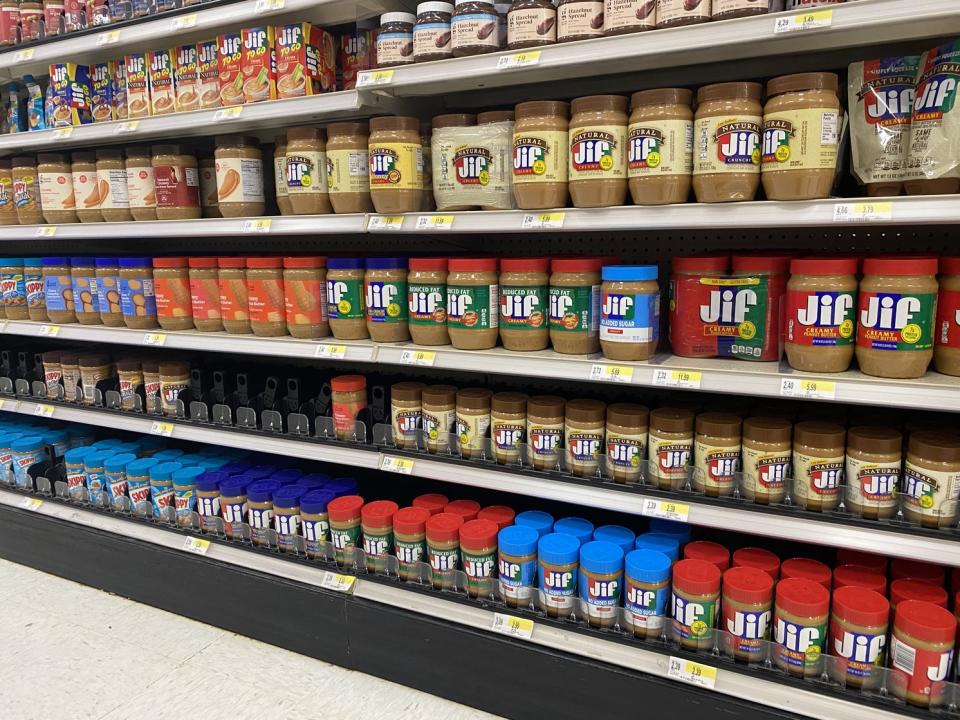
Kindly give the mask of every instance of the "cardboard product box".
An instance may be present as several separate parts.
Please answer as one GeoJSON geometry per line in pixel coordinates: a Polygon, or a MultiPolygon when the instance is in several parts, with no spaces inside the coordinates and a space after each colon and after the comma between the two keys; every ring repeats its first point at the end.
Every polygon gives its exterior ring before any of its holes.
{"type": "Polygon", "coordinates": [[[128,118],[127,84],[125,60],[121,59],[117,61],[111,61],[111,66],[113,70],[113,87],[114,109],[115,116],[117,120],[124,120],[128,118]]]}
{"type": "Polygon", "coordinates": [[[243,87],[243,75],[241,71],[242,45],[242,39],[239,31],[218,36],[217,40],[218,60],[218,74],[220,105],[229,106],[243,104],[244,100],[243,87]]]}
{"type": "Polygon", "coordinates": [[[152,112],[155,116],[176,112],[172,50],[158,50],[148,52],[150,96],[152,112]]]}
{"type": "Polygon", "coordinates": [[[48,121],[52,117],[53,123],[47,123],[53,127],[75,126],[93,123],[91,103],[91,86],[88,66],[71,63],[50,64],[50,110],[48,121]]]}
{"type": "Polygon", "coordinates": [[[129,54],[124,57],[126,75],[128,118],[142,118],[151,116],[150,88],[147,57],[146,53],[129,54]]]}
{"type": "Polygon", "coordinates": [[[199,42],[197,46],[197,91],[199,98],[199,107],[204,109],[217,108],[221,106],[220,94],[217,39],[199,42]]]}
{"type": "Polygon", "coordinates": [[[282,98],[309,96],[336,90],[335,55],[333,36],[329,33],[308,23],[298,23],[276,27],[277,97],[282,98]]]}
{"type": "Polygon", "coordinates": [[[338,63],[342,73],[342,90],[354,89],[358,72],[373,69],[376,65],[375,48],[378,31],[354,29],[353,31],[341,35],[339,39],[339,48],[338,63]]]}
{"type": "Polygon", "coordinates": [[[241,29],[242,41],[242,55],[241,66],[243,78],[242,90],[245,102],[251,103],[277,99],[277,79],[275,46],[275,35],[273,26],[259,26],[241,29]]]}
{"type": "Polygon", "coordinates": [[[200,108],[198,86],[198,48],[194,43],[173,48],[173,71],[177,111],[188,111],[200,108]]]}
{"type": "Polygon", "coordinates": [[[115,62],[107,62],[90,65],[91,81],[91,102],[93,122],[108,122],[116,119],[115,102],[115,89],[114,82],[115,62]]]}

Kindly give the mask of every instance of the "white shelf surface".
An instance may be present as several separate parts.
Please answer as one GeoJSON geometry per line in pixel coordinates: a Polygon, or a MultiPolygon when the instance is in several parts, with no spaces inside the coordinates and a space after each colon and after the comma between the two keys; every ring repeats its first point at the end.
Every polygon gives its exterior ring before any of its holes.
{"type": "MultiPolygon", "coordinates": [[[[697,501],[696,496],[678,495],[671,501],[688,505],[688,523],[720,529],[743,528],[756,535],[808,542],[829,547],[853,547],[898,557],[931,557],[943,564],[960,567],[960,542],[945,542],[941,538],[888,531],[881,526],[861,527],[823,519],[753,511],[736,504],[716,505],[697,501]]],[[[623,492],[599,485],[584,485],[465,464],[456,464],[416,456],[410,475],[417,477],[603,509],[612,509],[640,516],[659,516],[664,497],[623,492]]],[[[389,453],[379,454],[368,449],[313,443],[174,422],[171,438],[371,469],[379,468],[389,453]]],[[[155,423],[167,421],[139,416],[5,398],[0,403],[0,410],[147,434],[156,432],[155,423]]]]}

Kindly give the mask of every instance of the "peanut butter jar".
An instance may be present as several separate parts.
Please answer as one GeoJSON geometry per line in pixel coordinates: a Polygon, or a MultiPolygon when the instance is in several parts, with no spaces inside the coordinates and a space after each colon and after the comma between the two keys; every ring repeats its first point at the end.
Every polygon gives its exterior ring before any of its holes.
{"type": "Polygon", "coordinates": [[[833,422],[803,421],[794,425],[793,450],[793,478],[792,499],[800,506],[808,510],[818,511],[835,509],[839,505],[845,464],[845,450],[846,432],[843,426],[833,422]]]}
{"type": "Polygon", "coordinates": [[[696,416],[695,425],[696,431],[694,447],[694,471],[692,484],[694,489],[708,496],[715,497],[732,495],[736,486],[736,474],[741,468],[741,418],[731,413],[715,412],[706,412],[696,416]]]}
{"type": "Polygon", "coordinates": [[[75,257],[71,259],[71,279],[73,291],[76,318],[81,325],[102,325],[99,309],[95,262],[94,258],[75,257]]]}
{"type": "Polygon", "coordinates": [[[334,337],[341,340],[350,340],[365,339],[369,337],[365,319],[364,289],[365,264],[363,258],[329,258],[327,262],[327,297],[329,325],[334,337]]]}
{"type": "Polygon", "coordinates": [[[418,445],[420,432],[422,428],[422,393],[426,387],[423,383],[415,382],[400,382],[392,385],[390,389],[390,419],[394,445],[399,448],[417,449],[418,445]]]}
{"type": "Polygon", "coordinates": [[[423,152],[419,120],[413,117],[373,117],[369,122],[370,134],[368,139],[370,196],[376,212],[386,214],[420,211],[424,201],[423,168],[423,152]]]}
{"type": "Polygon", "coordinates": [[[118,258],[95,258],[98,303],[100,319],[103,324],[109,327],[125,327],[120,300],[120,290],[118,258]]]}
{"type": "Polygon", "coordinates": [[[527,402],[527,462],[538,470],[558,470],[560,454],[564,447],[564,421],[565,399],[556,396],[546,395],[537,395],[529,398],[527,402]]]}
{"type": "Polygon", "coordinates": [[[792,451],[792,424],[783,418],[766,416],[750,417],[743,424],[742,458],[743,462],[743,493],[747,499],[759,504],[774,504],[782,502],[786,495],[786,481],[791,475],[792,451]]]}
{"type": "Polygon", "coordinates": [[[460,451],[461,457],[468,459],[485,457],[486,449],[486,441],[491,422],[490,415],[492,392],[484,388],[467,388],[456,391],[456,434],[459,440],[460,451]]]}
{"type": "Polygon", "coordinates": [[[685,487],[692,459],[694,439],[694,413],[687,409],[665,407],[650,411],[648,438],[651,479],[662,489],[671,489],[676,490],[685,487]]]}
{"type": "Polygon", "coordinates": [[[198,170],[200,187],[199,193],[203,218],[221,218],[222,214],[219,207],[217,182],[216,159],[210,155],[198,159],[198,170]]]}
{"type": "Polygon", "coordinates": [[[203,332],[218,332],[224,330],[221,312],[217,257],[190,257],[188,260],[191,301],[193,321],[197,330],[203,332]]]}
{"type": "Polygon", "coordinates": [[[499,308],[498,261],[494,258],[451,258],[448,263],[449,271],[447,279],[447,328],[451,342],[455,348],[463,350],[483,350],[496,346],[499,333],[499,308]]]}
{"type": "Polygon", "coordinates": [[[11,169],[14,184],[14,203],[19,224],[39,224],[44,222],[43,215],[40,208],[40,190],[36,162],[31,156],[16,156],[11,159],[12,171],[11,169]]]}
{"type": "Polygon", "coordinates": [[[501,392],[493,395],[491,401],[491,445],[498,464],[516,464],[520,458],[521,447],[526,438],[527,420],[526,410],[527,394],[515,392],[501,392]]]}
{"type": "Polygon", "coordinates": [[[407,269],[407,258],[367,258],[364,279],[365,308],[367,332],[374,342],[398,342],[410,339],[408,324],[409,319],[407,269]]]}
{"type": "Polygon", "coordinates": [[[615,403],[607,406],[606,425],[606,472],[618,483],[637,483],[642,479],[648,441],[649,411],[646,406],[627,403],[615,403]]]}
{"type": "Polygon", "coordinates": [[[37,172],[39,180],[39,203],[44,221],[51,224],[78,223],[76,211],[76,198],[73,188],[71,167],[66,155],[61,153],[40,153],[37,157],[37,172]]]}
{"type": "Polygon", "coordinates": [[[98,222],[103,222],[104,218],[100,210],[101,201],[96,162],[96,153],[92,151],[78,151],[72,153],[71,173],[75,195],[78,199],[77,216],[81,223],[98,222]]]}
{"type": "Polygon", "coordinates": [[[519,209],[540,209],[561,208],[566,205],[568,193],[568,103],[559,101],[532,101],[518,104],[515,109],[515,122],[513,140],[513,190],[515,200],[519,209]]]}
{"type": "Polygon", "coordinates": [[[285,164],[286,190],[293,215],[318,214],[328,214],[332,212],[328,186],[328,166],[325,143],[320,129],[311,127],[292,127],[287,129],[286,159],[285,164]]]}
{"type": "Polygon", "coordinates": [[[761,154],[760,139],[764,114],[760,102],[762,85],[752,82],[732,82],[703,86],[698,91],[694,130],[694,157],[692,185],[698,202],[712,203],[754,200],[759,187],[761,154]]]}
{"type": "MultiPolygon", "coordinates": [[[[265,209],[262,157],[259,142],[256,138],[235,135],[217,137],[215,152],[218,208],[223,218],[263,216],[265,209]]],[[[288,132],[288,155],[290,145],[288,132]]]]}
{"type": "Polygon", "coordinates": [[[292,214],[292,210],[286,184],[286,134],[280,134],[275,137],[274,142],[274,151],[273,155],[274,171],[275,197],[281,216],[287,216],[292,214]]]}
{"type": "Polygon", "coordinates": [[[629,188],[633,202],[638,205],[656,205],[686,202],[690,193],[693,159],[694,115],[691,107],[693,95],[691,90],[682,88],[666,88],[637,92],[632,95],[628,132],[627,172],[629,188]]]}
{"type": "Polygon", "coordinates": [[[313,339],[327,337],[331,334],[327,312],[326,283],[326,257],[284,257],[283,262],[283,279],[287,330],[292,337],[303,339],[313,339]]]}
{"type": "Polygon", "coordinates": [[[0,225],[15,225],[19,223],[16,213],[15,194],[11,160],[7,157],[0,160],[0,225]]]}
{"type": "Polygon", "coordinates": [[[240,257],[219,257],[218,262],[218,274],[219,304],[223,328],[229,334],[250,334],[251,330],[246,275],[246,258],[240,257]]]}
{"type": "Polygon", "coordinates": [[[409,303],[409,330],[412,341],[419,345],[448,345],[450,341],[446,325],[447,279],[448,262],[446,258],[410,258],[409,263],[408,283],[409,303]]]}
{"type": "Polygon", "coordinates": [[[543,350],[549,346],[549,328],[547,318],[548,304],[549,258],[503,258],[501,262],[500,285],[500,339],[506,349],[514,351],[526,351],[543,350]]]}
{"type": "Polygon", "coordinates": [[[367,122],[343,122],[330,124],[327,128],[326,152],[329,174],[328,181],[329,199],[334,213],[366,213],[373,212],[373,205],[370,195],[369,170],[369,127],[367,122]]]}
{"type": "Polygon", "coordinates": [[[571,118],[569,124],[569,143],[568,186],[573,205],[580,208],[609,207],[624,204],[627,192],[627,97],[615,95],[597,95],[574,99],[571,105],[571,118]]]}
{"type": "Polygon", "coordinates": [[[108,222],[128,222],[134,220],[131,212],[127,179],[123,151],[119,149],[108,148],[96,150],[96,161],[99,195],[99,207],[103,219],[108,222]]]}
{"type": "Polygon", "coordinates": [[[156,205],[156,190],[150,148],[146,146],[127,146],[125,165],[129,205],[131,214],[134,220],[139,221],[157,220],[156,205]]]}
{"type": "Polygon", "coordinates": [[[897,493],[902,472],[902,458],[903,438],[899,431],[891,427],[857,426],[847,430],[844,482],[845,486],[845,505],[852,514],[870,519],[887,518],[896,514],[898,503],[897,493]]]}
{"type": "Polygon", "coordinates": [[[604,453],[604,448],[606,421],[606,405],[600,401],[589,399],[579,399],[566,402],[564,424],[566,469],[571,474],[581,477],[597,477],[600,466],[600,460],[604,453]]]}
{"type": "Polygon", "coordinates": [[[960,436],[949,432],[921,431],[910,434],[901,492],[903,503],[903,512],[906,519],[926,527],[951,527],[956,525],[960,498],[960,436]]]}
{"type": "Polygon", "coordinates": [[[282,263],[281,257],[249,257],[247,261],[246,277],[250,327],[253,334],[259,337],[276,337],[286,335],[287,329],[285,311],[285,298],[282,263]]]}

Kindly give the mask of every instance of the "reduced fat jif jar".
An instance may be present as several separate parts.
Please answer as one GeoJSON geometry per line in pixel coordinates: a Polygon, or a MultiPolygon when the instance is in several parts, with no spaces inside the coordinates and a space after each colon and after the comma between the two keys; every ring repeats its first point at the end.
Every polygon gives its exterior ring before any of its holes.
{"type": "Polygon", "coordinates": [[[549,320],[551,345],[556,352],[564,354],[583,355],[595,353],[600,350],[599,333],[599,311],[601,291],[601,268],[604,261],[600,258],[556,258],[552,260],[549,293],[549,320]]]}
{"type": "Polygon", "coordinates": [[[454,258],[449,260],[449,272],[447,278],[447,327],[451,342],[455,348],[465,350],[482,350],[494,347],[498,340],[499,312],[498,260],[494,258],[454,258]]]}
{"type": "Polygon", "coordinates": [[[512,351],[531,351],[546,349],[549,343],[549,329],[547,320],[548,304],[549,258],[503,258],[500,262],[500,339],[505,348],[512,351]]]}
{"type": "Polygon", "coordinates": [[[409,305],[409,331],[412,341],[419,345],[448,345],[450,341],[446,323],[446,315],[448,262],[446,258],[410,258],[409,263],[408,283],[409,305]]]}

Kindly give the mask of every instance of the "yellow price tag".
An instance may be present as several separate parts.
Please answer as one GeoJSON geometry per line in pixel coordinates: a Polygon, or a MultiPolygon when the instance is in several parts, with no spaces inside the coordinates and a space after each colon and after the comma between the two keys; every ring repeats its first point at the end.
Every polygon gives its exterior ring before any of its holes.
{"type": "Polygon", "coordinates": [[[492,628],[493,631],[507,635],[528,639],[532,636],[535,625],[533,620],[526,618],[522,618],[501,613],[495,613],[492,628]]]}
{"type": "Polygon", "coordinates": [[[216,111],[213,116],[212,121],[214,123],[225,120],[237,118],[241,116],[243,108],[242,106],[234,106],[232,107],[224,108],[216,111]]]}
{"type": "Polygon", "coordinates": [[[401,355],[401,364],[424,366],[433,366],[436,359],[436,352],[432,351],[422,351],[404,350],[401,355]]]}
{"type": "Polygon", "coordinates": [[[192,537],[187,537],[184,542],[182,549],[186,551],[201,555],[205,555],[210,546],[210,541],[203,539],[192,537]]]}
{"type": "Polygon", "coordinates": [[[593,364],[591,370],[590,375],[590,379],[596,381],[620,383],[630,384],[633,380],[634,368],[627,366],[606,365],[600,364],[593,364]]]}
{"type": "Polygon", "coordinates": [[[692,684],[711,689],[715,687],[717,679],[717,668],[682,658],[670,656],[668,664],[668,677],[692,684]]]}
{"type": "Polygon", "coordinates": [[[347,351],[347,347],[342,345],[319,344],[316,349],[315,357],[321,358],[340,359],[345,358],[347,351]]]}
{"type": "Polygon", "coordinates": [[[451,229],[454,221],[454,215],[424,215],[417,218],[415,228],[418,230],[447,230],[451,229]]]}
{"type": "Polygon", "coordinates": [[[377,215],[372,215],[368,221],[368,230],[385,230],[392,231],[401,229],[404,219],[402,215],[391,216],[377,215]]]}
{"type": "Polygon", "coordinates": [[[658,369],[654,371],[653,382],[654,385],[692,389],[700,389],[702,378],[702,373],[697,371],[658,369]]]}
{"type": "Polygon", "coordinates": [[[164,437],[171,437],[175,427],[173,423],[166,422],[154,421],[151,426],[150,430],[150,434],[163,436],[164,437]]]}
{"type": "Polygon", "coordinates": [[[120,123],[116,128],[115,133],[118,134],[122,134],[135,132],[139,126],[139,120],[131,120],[120,123]]]}
{"type": "Polygon", "coordinates": [[[173,19],[173,30],[179,30],[191,28],[195,26],[198,18],[198,13],[190,13],[185,15],[180,16],[173,19]]]}
{"type": "Polygon", "coordinates": [[[57,128],[53,130],[53,139],[63,139],[68,138],[72,135],[73,131],[73,126],[69,127],[65,127],[57,128]]]}
{"type": "Polygon", "coordinates": [[[774,34],[781,34],[830,27],[832,23],[833,10],[821,10],[823,11],[810,12],[784,17],[778,17],[775,21],[774,34]]]}
{"type": "Polygon", "coordinates": [[[337,592],[350,592],[354,587],[356,580],[356,576],[344,575],[327,571],[321,581],[320,587],[337,592]]]}
{"type": "Polygon", "coordinates": [[[57,228],[56,226],[41,226],[36,229],[35,236],[38,237],[52,237],[56,234],[57,228]]]}
{"type": "Polygon", "coordinates": [[[530,50],[499,57],[497,63],[497,69],[499,70],[537,65],[540,60],[541,54],[541,50],[530,50]]]}
{"type": "Polygon", "coordinates": [[[56,337],[59,333],[61,327],[57,325],[42,325],[39,331],[39,335],[42,336],[56,337]]]}
{"type": "Polygon", "coordinates": [[[55,411],[55,406],[43,404],[39,404],[35,406],[33,414],[36,416],[48,417],[52,417],[55,411]]]}
{"type": "Polygon", "coordinates": [[[403,458],[385,455],[381,456],[380,469],[384,471],[408,475],[412,474],[414,466],[414,460],[407,458],[403,458]]]}
{"type": "Polygon", "coordinates": [[[851,203],[835,203],[833,221],[842,223],[887,221],[892,219],[894,206],[892,201],[867,201],[851,203]]]}
{"type": "Polygon", "coordinates": [[[812,380],[793,378],[782,378],[780,396],[810,399],[827,400],[836,400],[836,382],[823,380],[812,380]]]}
{"type": "Polygon", "coordinates": [[[144,335],[143,344],[150,346],[163,346],[165,343],[166,335],[162,333],[148,333],[144,335]]]}
{"type": "Polygon", "coordinates": [[[120,30],[115,30],[101,33],[97,36],[96,43],[97,46],[101,46],[115,44],[120,40],[120,30]]]}
{"type": "Polygon", "coordinates": [[[525,230],[550,229],[558,229],[562,228],[565,217],[565,212],[553,212],[551,213],[525,214],[520,227],[525,230]]]}
{"type": "Polygon", "coordinates": [[[34,54],[34,48],[29,48],[14,52],[14,63],[18,63],[22,62],[27,61],[33,58],[34,54]]]}
{"type": "Polygon", "coordinates": [[[22,501],[19,503],[19,507],[27,510],[36,511],[43,503],[42,499],[31,497],[24,497],[22,501]]]}
{"type": "Polygon", "coordinates": [[[258,219],[248,220],[244,222],[243,229],[243,233],[267,233],[270,231],[272,224],[272,218],[260,218],[258,219]]]}
{"type": "Polygon", "coordinates": [[[392,82],[394,71],[393,69],[380,70],[366,71],[358,73],[356,85],[357,88],[386,85],[392,82]]]}
{"type": "Polygon", "coordinates": [[[682,503],[654,498],[645,498],[641,514],[644,516],[672,520],[680,522],[687,522],[689,515],[689,506],[682,503]]]}

